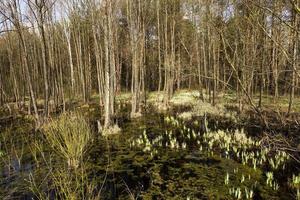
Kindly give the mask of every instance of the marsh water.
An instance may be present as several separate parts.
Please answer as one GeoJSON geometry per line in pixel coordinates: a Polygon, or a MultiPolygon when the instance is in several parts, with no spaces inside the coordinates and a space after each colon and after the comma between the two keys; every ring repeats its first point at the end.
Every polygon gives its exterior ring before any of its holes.
{"type": "MultiPolygon", "coordinates": [[[[295,191],[288,186],[288,180],[296,170],[295,163],[287,160],[283,169],[278,169],[274,174],[279,187],[275,189],[266,184],[266,171],[270,171],[270,167],[266,164],[256,168],[250,165],[243,163],[230,152],[225,154],[221,149],[208,150],[204,137],[203,122],[201,118],[185,122],[178,119],[175,124],[170,119],[174,117],[178,109],[164,113],[158,113],[151,110],[139,118],[131,119],[126,109],[120,113],[116,120],[122,131],[118,134],[104,137],[96,131],[96,120],[98,116],[97,109],[87,107],[85,113],[92,127],[94,136],[83,158],[84,165],[84,177],[79,184],[81,186],[86,184],[82,182],[93,182],[93,188],[89,190],[85,187],[82,192],[98,193],[102,199],[238,199],[252,198],[257,199],[295,199],[295,191]]],[[[19,116],[0,123],[1,137],[1,152],[0,197],[4,199],[37,199],[36,190],[42,191],[50,199],[57,199],[56,193],[57,188],[53,187],[53,180],[50,178],[54,171],[60,168],[66,168],[64,161],[53,154],[42,133],[33,129],[32,120],[25,117],[19,116]]],[[[217,122],[213,119],[208,121],[208,129],[213,130],[221,129],[231,133],[235,129],[228,123],[217,122]]],[[[73,169],[64,170],[65,176],[71,176],[73,169]]]]}

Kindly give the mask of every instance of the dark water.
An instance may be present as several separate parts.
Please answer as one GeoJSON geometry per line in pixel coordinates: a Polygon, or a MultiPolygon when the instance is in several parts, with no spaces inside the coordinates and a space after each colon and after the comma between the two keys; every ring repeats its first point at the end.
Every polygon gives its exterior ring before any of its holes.
{"type": "MultiPolygon", "coordinates": [[[[201,126],[201,121],[196,125],[192,122],[175,125],[166,122],[166,117],[172,114],[161,114],[150,112],[140,118],[131,120],[126,112],[116,120],[122,130],[120,134],[104,138],[94,131],[94,138],[82,160],[82,171],[75,172],[67,167],[65,161],[55,155],[44,139],[41,132],[33,132],[31,121],[23,118],[12,120],[1,127],[1,150],[5,154],[1,157],[0,196],[4,199],[21,199],[42,198],[35,193],[37,189],[50,199],[64,199],[57,196],[59,188],[54,187],[53,175],[69,181],[70,185],[66,184],[65,187],[80,191],[76,199],[91,199],[98,194],[104,199],[236,199],[229,191],[234,188],[242,191],[241,199],[246,199],[246,190],[253,191],[253,199],[294,199],[294,191],[289,189],[286,182],[279,182],[280,187],[277,191],[266,185],[265,171],[269,168],[264,166],[255,170],[250,166],[242,164],[239,159],[226,159],[222,151],[218,150],[212,151],[205,150],[207,145],[203,141],[203,134],[201,126]],[[225,184],[226,174],[229,174],[229,185],[225,184]],[[33,182],[37,188],[32,187],[33,182]],[[40,146],[35,145],[39,141],[40,146]],[[90,196],[85,196],[88,192],[90,196]]],[[[89,114],[91,127],[95,127],[95,115],[89,114]]],[[[276,176],[281,180],[288,181],[286,176],[280,177],[284,172],[279,170],[276,176]]],[[[294,165],[286,168],[286,173],[290,174],[294,165]]],[[[217,125],[211,123],[211,129],[218,129],[217,125]]]]}

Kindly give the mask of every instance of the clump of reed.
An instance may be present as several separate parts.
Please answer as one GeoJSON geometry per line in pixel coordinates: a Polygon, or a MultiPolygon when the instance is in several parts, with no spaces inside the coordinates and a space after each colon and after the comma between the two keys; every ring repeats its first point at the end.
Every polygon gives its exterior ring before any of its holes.
{"type": "Polygon", "coordinates": [[[43,127],[43,131],[47,141],[50,145],[55,153],[59,156],[66,160],[69,167],[76,169],[79,165],[86,150],[86,148],[89,143],[91,139],[91,131],[88,123],[83,116],[78,113],[73,112],[69,112],[61,115],[59,118],[53,119],[47,124],[43,127]]]}
{"type": "Polygon", "coordinates": [[[76,170],[69,170],[61,166],[50,166],[49,162],[49,171],[45,176],[36,172],[30,174],[27,181],[29,185],[28,184],[28,188],[35,197],[35,199],[57,199],[76,200],[80,199],[85,200],[100,200],[101,191],[98,187],[99,181],[95,179],[90,177],[88,171],[86,164],[82,165],[76,170]]]}
{"type": "Polygon", "coordinates": [[[36,164],[41,163],[40,167],[42,166],[47,168],[47,173],[37,170],[29,174],[28,182],[30,191],[39,199],[51,199],[53,195],[58,199],[66,199],[75,200],[79,199],[88,200],[86,199],[95,200],[100,199],[100,191],[98,191],[96,180],[89,176],[89,164],[86,159],[82,159],[87,153],[87,147],[92,141],[92,132],[88,123],[84,117],[79,112],[69,112],[63,114],[56,118],[51,120],[48,124],[44,125],[42,130],[45,137],[46,142],[42,143],[39,141],[33,142],[31,150],[36,164]],[[51,155],[43,154],[50,145],[51,155]],[[54,161],[65,160],[65,165],[58,162],[53,162],[53,158],[57,160],[54,161]],[[52,158],[52,152],[55,156],[52,158]],[[51,191],[55,191],[52,194],[51,191]]]}

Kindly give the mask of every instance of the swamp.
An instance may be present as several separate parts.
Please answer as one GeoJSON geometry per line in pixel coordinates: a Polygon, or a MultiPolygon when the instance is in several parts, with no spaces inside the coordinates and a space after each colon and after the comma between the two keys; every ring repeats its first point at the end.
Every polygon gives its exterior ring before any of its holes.
{"type": "Polygon", "coordinates": [[[300,200],[300,0],[113,0],[0,0],[0,199],[7,200],[162,200],[233,200],[237,199],[272,200],[300,200]]]}
{"type": "Polygon", "coordinates": [[[287,135],[284,142],[295,141],[285,146],[279,135],[274,136],[268,135],[268,131],[277,129],[269,129],[260,124],[248,123],[252,119],[238,117],[237,112],[221,106],[216,108],[207,103],[197,100],[197,91],[178,91],[171,101],[173,105],[172,109],[161,111],[156,110],[154,101],[157,95],[155,93],[141,117],[132,119],[129,114],[128,95],[120,95],[115,118],[118,126],[106,131],[98,132],[99,108],[96,97],[88,104],[82,104],[74,103],[67,113],[56,115],[40,130],[35,130],[34,119],[28,116],[18,115],[1,121],[1,193],[4,199],[115,199],[291,199],[296,198],[299,192],[299,162],[292,156],[297,156],[297,144],[300,138],[296,132],[289,132],[293,137],[291,141],[287,135]],[[263,136],[259,134],[265,132],[263,136]]]}

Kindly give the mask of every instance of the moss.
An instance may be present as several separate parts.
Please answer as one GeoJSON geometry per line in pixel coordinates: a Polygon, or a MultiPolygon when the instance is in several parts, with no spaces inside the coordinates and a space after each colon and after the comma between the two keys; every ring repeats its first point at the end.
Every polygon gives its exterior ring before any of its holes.
{"type": "MultiPolygon", "coordinates": [[[[177,159],[171,161],[169,160],[162,160],[151,169],[152,173],[152,182],[151,186],[148,190],[143,192],[143,199],[152,199],[156,197],[160,199],[186,199],[188,196],[191,199],[235,199],[229,193],[229,187],[253,188],[257,188],[259,191],[267,194],[258,194],[267,197],[272,197],[272,199],[277,199],[277,194],[261,185],[260,186],[260,181],[262,178],[262,172],[242,165],[231,160],[222,159],[217,157],[206,157],[206,155],[201,154],[197,154],[197,156],[188,158],[177,157],[177,159]],[[227,172],[230,174],[229,186],[224,184],[224,178],[227,172]],[[247,178],[250,174],[251,180],[246,179],[241,185],[241,178],[244,174],[247,178]],[[234,169],[239,169],[239,173],[234,173],[234,169]],[[177,163],[181,163],[179,167],[177,163]],[[254,185],[258,182],[257,186],[254,185]]],[[[171,156],[175,156],[171,152],[171,156]]]]}

